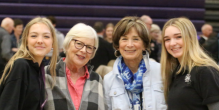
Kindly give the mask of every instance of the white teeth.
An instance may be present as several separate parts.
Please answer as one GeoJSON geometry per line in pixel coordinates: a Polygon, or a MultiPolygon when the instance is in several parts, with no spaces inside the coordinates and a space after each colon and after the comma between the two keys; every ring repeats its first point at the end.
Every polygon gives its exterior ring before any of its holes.
{"type": "Polygon", "coordinates": [[[85,58],[83,56],[79,56],[81,58],[85,58]]]}
{"type": "Polygon", "coordinates": [[[134,50],[125,50],[128,52],[134,52],[134,50]]]}
{"type": "Polygon", "coordinates": [[[171,50],[175,51],[179,49],[181,48],[175,48],[171,50]]]}

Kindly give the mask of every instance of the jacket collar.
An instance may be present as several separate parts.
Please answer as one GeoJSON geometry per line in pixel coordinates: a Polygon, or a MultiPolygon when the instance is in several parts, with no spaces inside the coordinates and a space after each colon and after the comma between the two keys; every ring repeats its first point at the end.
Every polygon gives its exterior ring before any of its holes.
{"type": "Polygon", "coordinates": [[[10,34],[5,28],[1,27],[0,28],[1,28],[6,32],[9,34],[10,34]]]}
{"type": "MultiPolygon", "coordinates": [[[[146,65],[147,71],[150,71],[150,67],[149,63],[150,61],[149,56],[149,52],[146,51],[146,55],[143,55],[143,58],[146,65]]],[[[117,67],[119,59],[117,58],[113,66],[113,74],[117,75],[120,79],[121,78],[119,74],[118,67],[117,67]]]]}
{"type": "Polygon", "coordinates": [[[39,66],[38,62],[35,62],[34,64],[33,60],[30,60],[26,59],[30,66],[31,65],[38,73],[40,71],[40,67],[43,66],[43,61],[40,66],[39,66]]]}

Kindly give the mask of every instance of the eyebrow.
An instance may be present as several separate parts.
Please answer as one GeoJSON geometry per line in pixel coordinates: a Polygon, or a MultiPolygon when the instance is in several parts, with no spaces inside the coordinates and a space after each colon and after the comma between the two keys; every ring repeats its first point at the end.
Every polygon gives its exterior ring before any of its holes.
{"type": "MultiPolygon", "coordinates": [[[[125,35],[121,36],[124,37],[128,37],[125,35]]],[[[135,37],[140,37],[138,36],[132,36],[135,37]]]]}
{"type": "MultiPolygon", "coordinates": [[[[49,32],[44,32],[46,33],[42,33],[45,34],[52,34],[49,32]]],[[[29,32],[31,33],[29,34],[34,33],[39,34],[36,32],[29,32]]]]}
{"type": "Polygon", "coordinates": [[[85,45],[88,46],[92,46],[96,48],[95,45],[90,44],[86,44],[83,42],[79,40],[73,38],[72,40],[80,41],[81,42],[85,45]]]}
{"type": "MultiPolygon", "coordinates": [[[[178,33],[174,34],[174,36],[177,35],[181,35],[181,33],[178,33]]],[[[169,36],[164,36],[164,38],[168,37],[169,36]]]]}

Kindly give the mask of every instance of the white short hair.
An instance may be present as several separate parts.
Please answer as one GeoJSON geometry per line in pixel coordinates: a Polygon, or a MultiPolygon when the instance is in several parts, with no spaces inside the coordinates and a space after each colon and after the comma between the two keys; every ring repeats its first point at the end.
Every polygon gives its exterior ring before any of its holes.
{"type": "Polygon", "coordinates": [[[75,25],[69,30],[69,31],[66,36],[64,40],[63,47],[64,47],[63,49],[66,54],[66,51],[69,47],[69,45],[72,39],[77,37],[78,38],[82,37],[85,38],[93,38],[95,41],[95,45],[94,45],[96,48],[92,56],[91,55],[91,60],[94,57],[96,52],[98,48],[98,37],[96,31],[90,26],[83,23],[79,23],[75,25]]]}
{"type": "Polygon", "coordinates": [[[142,15],[140,19],[145,23],[146,23],[150,20],[152,20],[150,16],[146,15],[142,15]]]}
{"type": "Polygon", "coordinates": [[[202,31],[206,30],[206,28],[212,27],[211,28],[213,27],[209,24],[204,24],[201,28],[202,31]]]}

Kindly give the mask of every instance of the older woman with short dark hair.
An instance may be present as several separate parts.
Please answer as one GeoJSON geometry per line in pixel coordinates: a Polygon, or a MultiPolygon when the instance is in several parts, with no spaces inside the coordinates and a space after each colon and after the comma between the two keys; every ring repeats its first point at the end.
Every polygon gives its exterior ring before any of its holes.
{"type": "Polygon", "coordinates": [[[56,72],[57,70],[56,81],[54,83],[50,74],[50,71],[45,68],[46,72],[46,89],[48,96],[48,101],[45,107],[46,110],[105,110],[103,95],[102,78],[96,73],[92,71],[93,67],[88,64],[89,60],[93,58],[95,54],[98,47],[98,39],[95,30],[91,27],[83,23],[79,23],[74,26],[67,34],[64,41],[64,51],[66,54],[66,58],[61,58],[57,64],[56,72]]]}
{"type": "Polygon", "coordinates": [[[166,107],[163,92],[163,85],[160,70],[160,64],[156,62],[149,59],[150,42],[150,38],[148,34],[148,30],[144,22],[143,22],[137,17],[125,17],[116,24],[115,29],[113,33],[113,40],[114,48],[116,49],[115,53],[117,57],[113,67],[113,70],[104,77],[105,101],[109,109],[110,110],[152,110],[165,110],[168,108],[166,107]]]}

